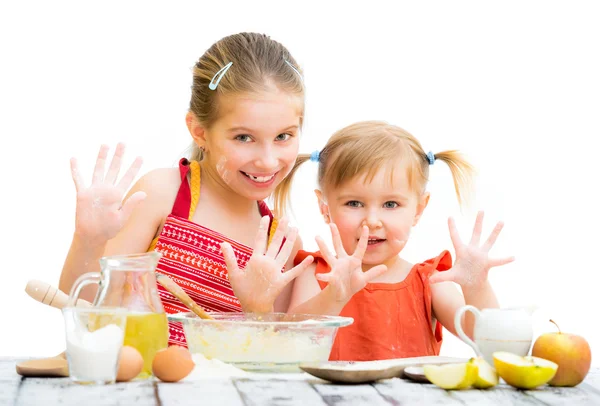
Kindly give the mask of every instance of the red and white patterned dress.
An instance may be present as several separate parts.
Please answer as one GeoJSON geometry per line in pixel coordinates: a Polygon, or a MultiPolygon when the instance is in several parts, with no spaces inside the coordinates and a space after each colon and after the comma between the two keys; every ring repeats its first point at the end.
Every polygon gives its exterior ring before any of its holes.
{"type": "MultiPolygon", "coordinates": [[[[200,167],[197,161],[189,162],[185,158],[180,161],[179,165],[182,182],[171,213],[167,218],[161,233],[152,243],[148,251],[154,250],[163,254],[157,265],[157,272],[168,276],[174,281],[199,305],[207,311],[232,312],[242,312],[240,302],[235,296],[227,277],[227,269],[220,248],[222,242],[227,241],[233,247],[240,269],[244,268],[252,253],[252,248],[240,243],[212,230],[191,221],[198,201],[200,190],[200,167]],[[191,175],[188,183],[187,176],[189,171],[191,175]]],[[[182,303],[159,284],[156,285],[165,310],[169,314],[189,311],[182,303]]],[[[185,336],[181,324],[169,322],[169,345],[177,345],[186,346],[185,336]]],[[[276,223],[271,212],[265,203],[260,201],[257,205],[262,216],[267,215],[271,216],[270,237],[276,227],[276,223]]]]}

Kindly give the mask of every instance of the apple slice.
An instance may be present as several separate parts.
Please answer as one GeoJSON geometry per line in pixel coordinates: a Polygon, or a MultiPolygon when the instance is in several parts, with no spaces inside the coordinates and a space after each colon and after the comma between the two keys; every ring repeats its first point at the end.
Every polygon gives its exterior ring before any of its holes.
{"type": "Polygon", "coordinates": [[[476,388],[481,389],[485,389],[493,387],[497,385],[499,381],[498,375],[495,369],[491,366],[482,358],[475,358],[474,361],[478,367],[478,371],[477,378],[473,385],[476,388]]]}
{"type": "Polygon", "coordinates": [[[554,377],[558,368],[556,363],[541,358],[530,356],[523,357],[507,352],[494,352],[493,357],[495,366],[498,373],[502,379],[511,386],[522,389],[532,389],[547,383],[554,377]]]}
{"type": "Polygon", "coordinates": [[[465,363],[461,363],[440,365],[426,365],[422,367],[425,375],[430,382],[443,389],[464,389],[470,387],[476,381],[478,368],[476,363],[471,360],[465,363]]]}

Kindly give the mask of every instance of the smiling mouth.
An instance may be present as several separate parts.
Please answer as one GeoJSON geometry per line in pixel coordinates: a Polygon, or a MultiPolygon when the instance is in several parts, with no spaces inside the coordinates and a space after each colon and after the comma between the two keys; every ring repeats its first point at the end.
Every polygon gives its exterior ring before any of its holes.
{"type": "Polygon", "coordinates": [[[368,245],[372,245],[387,241],[385,240],[387,239],[370,238],[368,240],[368,245]]]}
{"type": "Polygon", "coordinates": [[[264,183],[268,182],[274,178],[275,174],[267,175],[269,176],[255,176],[242,171],[240,171],[240,172],[253,181],[259,183],[264,183]]]}

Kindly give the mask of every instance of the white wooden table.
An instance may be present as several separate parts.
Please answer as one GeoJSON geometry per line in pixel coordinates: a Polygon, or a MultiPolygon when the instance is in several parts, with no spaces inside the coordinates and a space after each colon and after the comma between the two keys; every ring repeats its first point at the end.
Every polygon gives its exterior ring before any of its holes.
{"type": "Polygon", "coordinates": [[[600,368],[594,368],[583,383],[574,388],[554,388],[545,386],[537,390],[519,391],[503,384],[488,390],[445,391],[430,384],[421,384],[397,378],[364,385],[334,385],[318,379],[291,379],[282,373],[278,379],[254,377],[250,378],[212,379],[173,383],[164,383],[154,380],[141,381],[101,386],[85,386],[74,384],[67,378],[23,378],[15,372],[15,365],[20,359],[0,357],[0,405],[71,405],[82,406],[105,405],[163,406],[178,405],[287,405],[366,405],[370,406],[391,405],[508,405],[600,405],[600,368]]]}

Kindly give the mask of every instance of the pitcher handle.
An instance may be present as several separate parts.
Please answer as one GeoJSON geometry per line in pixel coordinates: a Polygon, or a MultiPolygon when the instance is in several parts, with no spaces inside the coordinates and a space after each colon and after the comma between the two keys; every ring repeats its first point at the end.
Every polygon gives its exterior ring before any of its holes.
{"type": "Polygon", "coordinates": [[[473,349],[478,357],[482,357],[482,353],[474,341],[469,338],[464,332],[462,328],[462,317],[465,312],[470,311],[474,314],[476,324],[481,315],[480,311],[475,307],[471,305],[465,305],[456,312],[454,322],[456,331],[459,337],[467,344],[473,349]]]}
{"type": "Polygon", "coordinates": [[[82,289],[86,286],[94,283],[99,284],[101,280],[101,273],[97,272],[91,272],[80,275],[74,283],[71,289],[67,303],[66,307],[73,307],[77,301],[82,289]]]}

